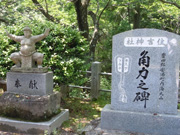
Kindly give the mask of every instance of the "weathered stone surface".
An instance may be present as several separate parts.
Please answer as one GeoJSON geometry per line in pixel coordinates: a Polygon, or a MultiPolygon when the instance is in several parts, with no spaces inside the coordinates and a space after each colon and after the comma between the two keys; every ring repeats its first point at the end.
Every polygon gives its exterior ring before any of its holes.
{"type": "Polygon", "coordinates": [[[142,133],[154,135],[180,135],[180,111],[178,111],[178,115],[158,114],[149,113],[139,112],[123,111],[117,110],[113,110],[111,109],[111,105],[106,105],[103,109],[101,113],[101,128],[104,129],[115,130],[126,131],[136,133],[142,133]]]}
{"type": "Polygon", "coordinates": [[[33,60],[32,55],[28,56],[24,57],[26,56],[21,56],[21,67],[24,68],[32,68],[33,66],[34,61],[33,60]]]}
{"type": "Polygon", "coordinates": [[[168,32],[160,30],[152,29],[137,29],[118,34],[113,36],[112,77],[112,82],[111,105],[106,105],[101,113],[101,128],[111,130],[111,129],[131,132],[146,133],[156,135],[180,135],[180,113],[177,109],[178,98],[179,76],[180,45],[180,36],[173,33],[168,32]]]}
{"type": "MultiPolygon", "coordinates": [[[[6,31],[8,37],[13,40],[20,43],[21,44],[19,52],[16,52],[12,53],[10,57],[11,59],[15,64],[14,68],[15,67],[30,68],[31,68],[36,65],[34,64],[36,61],[37,65],[37,68],[42,68],[43,57],[44,55],[42,53],[36,52],[35,47],[35,43],[42,40],[43,39],[47,36],[48,36],[50,29],[46,29],[46,31],[42,34],[34,36],[31,35],[32,32],[30,28],[29,27],[25,27],[23,30],[24,32],[24,36],[18,36],[10,34],[6,31]]],[[[27,71],[24,69],[23,69],[24,70],[23,72],[27,71]]],[[[13,68],[12,69],[13,71],[13,68]]]]}
{"type": "MultiPolygon", "coordinates": [[[[110,129],[112,130],[105,129],[101,129],[100,124],[100,119],[98,118],[94,120],[93,120],[83,128],[79,134],[92,135],[149,135],[151,134],[146,134],[134,132],[129,132],[118,130],[114,130],[110,129]]],[[[70,134],[66,133],[67,134],[69,135],[70,134]]],[[[64,135],[65,133],[63,134],[64,135]]]]}
{"type": "Polygon", "coordinates": [[[18,133],[24,135],[42,135],[46,134],[50,135],[53,131],[60,127],[63,122],[69,119],[69,110],[67,109],[65,109],[61,111],[62,112],[52,118],[48,121],[40,122],[30,122],[24,121],[14,120],[6,118],[0,117],[0,131],[9,132],[10,132],[14,135],[14,133],[18,133]]]}
{"type": "Polygon", "coordinates": [[[8,72],[7,75],[7,92],[23,94],[36,95],[41,95],[52,94],[53,92],[53,74],[52,72],[42,73],[24,73],[12,72],[8,72]]]}
{"type": "Polygon", "coordinates": [[[15,72],[29,73],[44,73],[48,72],[48,68],[46,67],[39,68],[35,68],[21,67],[12,67],[10,71],[15,72]]]}
{"type": "Polygon", "coordinates": [[[55,92],[55,93],[48,95],[42,96],[32,95],[28,95],[9,93],[5,93],[1,96],[0,97],[0,115],[1,115],[9,117],[18,118],[26,120],[30,120],[35,121],[44,120],[51,117],[52,116],[60,111],[60,107],[61,95],[59,92],[55,92]]]}
{"type": "Polygon", "coordinates": [[[178,91],[179,75],[180,37],[180,36],[173,33],[168,32],[160,30],[152,29],[138,29],[134,30],[125,32],[113,36],[113,57],[112,62],[112,94],[111,101],[112,109],[117,110],[145,112],[157,113],[170,114],[177,114],[178,91]]]}

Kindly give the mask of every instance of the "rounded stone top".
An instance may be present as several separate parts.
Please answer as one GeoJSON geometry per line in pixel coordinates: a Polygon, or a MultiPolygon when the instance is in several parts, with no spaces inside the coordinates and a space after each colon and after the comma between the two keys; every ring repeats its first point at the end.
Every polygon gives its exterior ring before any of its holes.
{"type": "Polygon", "coordinates": [[[22,30],[24,31],[28,31],[32,32],[30,28],[27,26],[22,30]]]}

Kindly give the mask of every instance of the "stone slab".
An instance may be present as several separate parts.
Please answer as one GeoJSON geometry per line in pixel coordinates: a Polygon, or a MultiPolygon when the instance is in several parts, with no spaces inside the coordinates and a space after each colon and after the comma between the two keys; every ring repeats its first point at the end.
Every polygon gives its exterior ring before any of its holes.
{"type": "Polygon", "coordinates": [[[113,36],[112,71],[112,88],[111,101],[112,109],[117,110],[126,111],[145,112],[154,113],[173,114],[177,114],[178,90],[179,76],[180,36],[173,33],[168,32],[160,30],[152,29],[138,29],[121,33],[113,36]]]}
{"type": "Polygon", "coordinates": [[[17,133],[27,134],[30,135],[30,134],[34,135],[38,135],[43,134],[47,132],[48,132],[49,135],[54,130],[60,127],[63,122],[69,119],[69,111],[68,109],[64,109],[61,113],[54,117],[50,120],[45,122],[30,122],[14,120],[6,118],[0,117],[0,129],[1,131],[17,133]]]}
{"type": "Polygon", "coordinates": [[[29,73],[44,73],[48,72],[48,67],[36,68],[32,67],[34,68],[30,67],[32,68],[26,67],[12,67],[11,70],[12,72],[16,72],[29,73]]]}
{"type": "Polygon", "coordinates": [[[41,96],[33,95],[29,95],[19,94],[9,93],[5,92],[4,94],[0,96],[0,115],[14,118],[19,118],[24,120],[39,121],[43,119],[47,119],[50,118],[56,114],[60,112],[60,110],[61,94],[58,92],[54,92],[53,94],[41,96]]]}
{"type": "Polygon", "coordinates": [[[180,111],[178,111],[178,115],[177,115],[158,114],[139,112],[121,111],[117,110],[113,110],[111,109],[111,105],[106,105],[103,109],[101,113],[101,127],[102,129],[115,130],[132,132],[143,133],[155,135],[180,135],[180,111]]]}
{"type": "Polygon", "coordinates": [[[117,130],[113,130],[101,129],[100,124],[100,119],[98,118],[94,120],[93,120],[88,124],[81,130],[80,134],[91,135],[149,135],[151,134],[136,133],[138,132],[134,133],[136,132],[130,132],[117,130]]]}
{"type": "Polygon", "coordinates": [[[7,75],[7,92],[23,94],[34,95],[43,95],[52,94],[53,92],[53,74],[52,72],[42,73],[26,73],[12,72],[8,72],[7,75]]]}

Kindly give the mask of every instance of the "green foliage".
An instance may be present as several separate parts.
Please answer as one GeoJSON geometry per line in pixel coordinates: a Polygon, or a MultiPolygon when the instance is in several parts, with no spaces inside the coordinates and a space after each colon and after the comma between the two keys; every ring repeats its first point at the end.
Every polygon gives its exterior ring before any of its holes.
{"type": "Polygon", "coordinates": [[[85,127],[89,122],[90,121],[92,120],[100,117],[102,108],[107,104],[110,104],[110,93],[105,92],[101,92],[100,95],[100,97],[95,101],[90,100],[90,99],[72,98],[65,98],[64,101],[64,105],[63,103],[62,107],[65,108],[69,109],[69,112],[70,116],[68,121],[67,121],[62,124],[63,129],[67,131],[71,131],[71,133],[77,134],[79,129],[81,129],[85,127]]]}
{"type": "MultiPolygon", "coordinates": [[[[180,9],[170,4],[165,4],[158,0],[111,0],[111,2],[109,6],[105,11],[102,16],[101,18],[100,27],[101,31],[100,32],[101,37],[97,45],[96,50],[96,60],[102,62],[102,70],[108,72],[112,71],[111,70],[112,48],[112,39],[113,35],[126,31],[133,29],[133,27],[136,15],[139,12],[139,28],[150,28],[161,29],[179,34],[180,32],[180,28],[179,13],[180,9]],[[138,4],[140,6],[140,10],[138,11],[137,8],[138,4]]],[[[170,1],[175,2],[180,5],[180,1],[174,0],[170,1]]],[[[96,7],[94,1],[94,5],[91,5],[91,7],[96,7]]],[[[170,0],[165,0],[168,1],[170,0]]]]}
{"type": "Polygon", "coordinates": [[[16,52],[19,50],[19,43],[17,43],[9,39],[8,38],[5,34],[4,29],[6,29],[11,33],[17,35],[23,35],[23,33],[22,29],[27,25],[32,29],[32,33],[33,35],[37,35],[42,34],[45,30],[45,28],[50,28],[51,30],[49,35],[45,39],[41,41],[36,43],[36,47],[37,51],[43,53],[44,55],[44,66],[50,67],[54,74],[54,78],[53,78],[56,85],[67,84],[69,83],[80,84],[84,83],[85,80],[83,74],[79,71],[83,71],[86,70],[89,66],[90,65],[85,62],[87,61],[88,47],[87,42],[81,35],[77,30],[69,26],[63,27],[61,25],[46,21],[26,21],[26,22],[11,26],[6,27],[2,25],[0,36],[0,58],[1,56],[0,65],[0,72],[2,77],[5,77],[6,73],[10,68],[13,64],[9,57],[11,53],[16,52]]]}
{"type": "MultiPolygon", "coordinates": [[[[137,13],[139,16],[139,28],[152,28],[161,29],[180,34],[179,28],[180,24],[179,17],[179,9],[175,6],[170,4],[164,3],[158,0],[111,0],[109,5],[107,9],[103,13],[100,19],[99,31],[100,37],[96,46],[96,52],[95,59],[103,63],[103,70],[109,72],[111,68],[112,36],[118,33],[133,29],[133,25],[135,24],[135,20],[137,13]],[[139,5],[139,11],[137,8],[139,5]]],[[[25,0],[27,1],[20,0],[16,2],[13,0],[9,0],[7,1],[1,0],[0,8],[1,14],[0,12],[0,17],[8,22],[6,24],[18,26],[20,22],[24,24],[24,22],[33,21],[36,23],[36,20],[42,22],[47,19],[39,10],[37,6],[30,0],[25,0]]],[[[42,0],[38,0],[44,11],[55,18],[55,22],[61,24],[78,28],[75,8],[74,3],[66,0],[45,0],[47,1],[42,0]]],[[[94,12],[97,19],[101,12],[107,3],[107,1],[101,0],[91,0],[87,10],[94,12]]],[[[94,31],[94,25],[91,17],[88,16],[89,30],[91,36],[94,31]]],[[[176,0],[165,0],[171,2],[175,2],[180,6],[180,1],[176,0]]],[[[57,38],[53,41],[59,42],[57,38]]],[[[39,28],[35,29],[32,31],[37,31],[39,28]]],[[[0,24],[2,22],[0,18],[0,24]]],[[[41,27],[40,31],[42,31],[41,27]]]]}
{"type": "Polygon", "coordinates": [[[90,93],[86,90],[85,90],[78,88],[74,88],[70,90],[69,95],[71,98],[80,98],[85,99],[90,98],[90,93]]]}
{"type": "Polygon", "coordinates": [[[100,82],[101,88],[102,89],[112,90],[111,89],[111,80],[109,75],[109,77],[107,76],[102,76],[101,79],[101,84],[100,82]]]}

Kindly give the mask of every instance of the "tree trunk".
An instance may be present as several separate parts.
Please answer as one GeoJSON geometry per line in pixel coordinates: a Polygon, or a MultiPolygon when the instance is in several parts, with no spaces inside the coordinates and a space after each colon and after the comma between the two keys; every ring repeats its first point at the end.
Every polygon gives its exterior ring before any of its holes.
{"type": "Polygon", "coordinates": [[[90,42],[90,55],[92,59],[92,61],[95,61],[95,51],[96,45],[98,41],[99,37],[99,24],[95,24],[97,25],[95,26],[92,38],[90,42]]]}
{"type": "Polygon", "coordinates": [[[96,45],[98,41],[99,37],[99,20],[97,19],[97,15],[91,11],[90,12],[89,10],[88,15],[90,15],[93,21],[94,27],[94,29],[92,37],[90,41],[90,52],[91,60],[94,61],[95,61],[95,51],[96,45]]]}
{"type": "Polygon", "coordinates": [[[95,61],[95,52],[96,46],[100,36],[99,31],[99,24],[101,16],[105,10],[108,6],[110,2],[110,0],[109,0],[106,5],[100,13],[100,14],[97,18],[97,14],[96,14],[91,11],[88,12],[88,13],[92,18],[94,25],[94,30],[90,43],[90,55],[92,59],[92,61],[95,61]]]}
{"type": "Polygon", "coordinates": [[[141,17],[141,13],[140,4],[138,3],[135,8],[136,12],[134,15],[133,28],[134,29],[140,28],[141,17]]]}
{"type": "Polygon", "coordinates": [[[89,28],[87,18],[87,14],[88,10],[87,10],[90,0],[77,0],[74,4],[76,10],[77,18],[77,19],[79,30],[83,32],[83,33],[82,35],[86,38],[88,39],[89,37],[89,28]]]}

